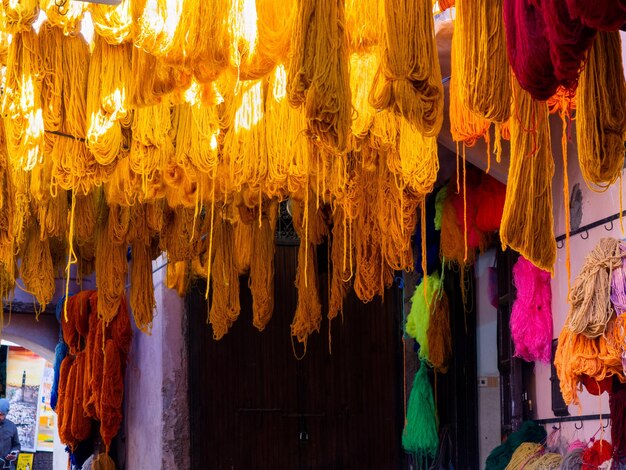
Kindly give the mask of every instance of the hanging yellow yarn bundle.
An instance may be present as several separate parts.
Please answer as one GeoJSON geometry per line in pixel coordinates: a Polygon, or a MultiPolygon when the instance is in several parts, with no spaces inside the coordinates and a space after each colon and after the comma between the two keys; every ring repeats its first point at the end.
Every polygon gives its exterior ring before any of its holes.
{"type": "MultiPolygon", "coordinates": [[[[433,189],[439,169],[438,146],[436,136],[428,136],[423,134],[415,128],[405,118],[398,118],[399,122],[399,132],[398,155],[400,158],[400,173],[403,182],[410,189],[418,194],[423,195],[429,194],[433,189]]],[[[395,152],[391,152],[387,159],[393,158],[395,152]]]]}
{"type": "Polygon", "coordinates": [[[511,88],[509,76],[509,66],[506,47],[503,12],[503,0],[487,0],[476,2],[465,0],[457,0],[456,5],[455,27],[453,45],[457,59],[453,71],[456,77],[460,101],[466,107],[478,116],[489,121],[502,123],[509,119],[511,107],[511,88]]]}
{"type": "Polygon", "coordinates": [[[343,303],[348,293],[353,277],[353,246],[351,240],[351,231],[349,225],[351,222],[347,220],[343,209],[337,208],[333,216],[332,240],[330,257],[331,265],[330,293],[329,298],[328,319],[331,320],[343,313],[343,303]]]}
{"type": "MultiPolygon", "coordinates": [[[[239,93],[232,101],[232,112],[229,128],[224,137],[224,145],[222,154],[229,167],[229,173],[232,179],[232,189],[239,192],[245,185],[257,192],[260,191],[268,173],[268,155],[266,151],[265,126],[263,119],[263,107],[264,99],[261,81],[250,81],[243,85],[239,93]]],[[[217,154],[216,148],[213,153],[217,154]]]]}
{"type": "MultiPolygon", "coordinates": [[[[457,21],[452,38],[451,57],[452,70],[449,84],[450,102],[449,109],[450,125],[450,129],[452,137],[455,142],[463,142],[464,145],[471,147],[482,137],[488,140],[490,124],[486,119],[482,118],[468,108],[462,99],[462,87],[464,86],[461,81],[465,71],[466,58],[463,54],[464,45],[460,44],[463,39],[459,26],[459,21],[457,21]]],[[[508,71],[505,76],[509,76],[508,71]]]]}
{"type": "Polygon", "coordinates": [[[12,226],[13,230],[12,236],[16,247],[20,247],[26,241],[28,229],[32,222],[31,201],[30,193],[29,189],[30,185],[30,174],[20,168],[11,168],[12,172],[11,177],[13,183],[15,202],[15,207],[12,226]]]}
{"type": "Polygon", "coordinates": [[[35,22],[38,17],[40,11],[39,4],[39,0],[28,0],[12,1],[2,0],[2,9],[4,12],[4,18],[7,32],[12,35],[16,35],[21,32],[27,32],[31,29],[31,25],[35,22]]]}
{"type": "Polygon", "coordinates": [[[89,9],[96,34],[106,40],[107,44],[118,45],[132,38],[133,28],[133,18],[131,6],[132,0],[122,0],[120,4],[115,6],[104,5],[93,3],[89,5],[89,9]]]}
{"type": "Polygon", "coordinates": [[[96,245],[95,262],[96,279],[98,290],[98,315],[107,326],[118,312],[125,290],[127,268],[125,239],[128,228],[129,212],[118,206],[113,206],[106,210],[102,210],[96,234],[96,245]]]}
{"type": "Polygon", "coordinates": [[[213,337],[217,340],[222,338],[237,319],[240,312],[239,285],[239,277],[234,260],[234,231],[231,223],[226,220],[220,220],[216,222],[213,240],[215,253],[213,257],[210,280],[212,293],[208,318],[213,330],[213,337]]]}
{"type": "MultiPolygon", "coordinates": [[[[235,264],[239,275],[243,275],[249,272],[251,264],[253,247],[253,235],[255,222],[258,224],[256,220],[245,221],[241,219],[236,222],[234,226],[234,235],[235,239],[234,244],[234,248],[235,264]]],[[[247,207],[242,210],[247,210],[247,207]]],[[[240,207],[239,211],[242,211],[240,207]]]]}
{"type": "Polygon", "coordinates": [[[176,144],[175,160],[189,175],[193,175],[197,172],[213,174],[218,164],[218,150],[219,120],[216,107],[197,103],[185,103],[177,106],[175,110],[177,123],[175,140],[176,144]]]}
{"type": "Polygon", "coordinates": [[[305,135],[307,123],[303,109],[293,108],[289,105],[287,97],[287,73],[283,65],[278,65],[269,78],[268,93],[265,103],[265,121],[268,161],[268,173],[266,185],[266,193],[269,197],[274,196],[283,197],[287,194],[294,194],[300,192],[307,183],[307,176],[309,172],[309,153],[305,135]]]}
{"type": "Polygon", "coordinates": [[[156,105],[162,101],[167,99],[168,94],[182,91],[191,84],[191,77],[177,71],[172,67],[167,64],[163,58],[159,58],[146,52],[138,47],[133,47],[131,63],[132,79],[130,86],[130,102],[133,107],[140,108],[146,106],[156,105]]]}
{"type": "Polygon", "coordinates": [[[624,164],[624,136],[626,132],[626,82],[623,71],[621,42],[619,32],[599,32],[588,54],[587,61],[580,78],[577,93],[577,112],[576,117],[578,154],[581,171],[585,180],[590,187],[605,190],[620,177],[624,164]]]}
{"type": "Polygon", "coordinates": [[[383,161],[379,161],[378,166],[377,188],[378,194],[376,201],[377,223],[380,230],[382,256],[386,263],[391,269],[400,271],[404,270],[413,271],[413,252],[410,240],[417,224],[418,214],[418,206],[422,200],[421,193],[415,191],[411,188],[398,187],[396,177],[383,161]]]}
{"type": "Polygon", "coordinates": [[[355,197],[359,202],[358,213],[354,218],[354,239],[356,264],[354,283],[354,290],[358,298],[365,302],[370,302],[376,295],[383,296],[385,288],[389,286],[393,280],[392,269],[384,262],[381,243],[381,230],[377,213],[377,202],[378,198],[376,162],[377,153],[364,144],[361,155],[363,159],[354,182],[355,189],[358,193],[355,197]]]}
{"type": "Polygon", "coordinates": [[[309,335],[315,332],[319,332],[322,318],[321,305],[318,288],[316,253],[317,253],[316,245],[310,242],[302,241],[298,251],[298,269],[296,277],[296,287],[298,291],[298,298],[296,311],[291,326],[291,335],[296,337],[297,341],[303,344],[306,352],[307,339],[309,335]]]}
{"type": "Polygon", "coordinates": [[[59,190],[57,194],[39,203],[37,207],[38,211],[37,217],[40,224],[40,236],[42,239],[53,238],[64,239],[67,235],[68,227],[67,223],[69,210],[68,201],[68,196],[67,192],[63,190],[59,190]]]}
{"type": "Polygon", "coordinates": [[[249,286],[252,294],[253,304],[253,324],[259,331],[263,330],[271,318],[274,307],[274,265],[275,245],[274,241],[278,211],[278,205],[274,200],[262,205],[262,215],[259,221],[252,222],[252,245],[255,251],[250,260],[250,275],[249,286]]]}
{"type": "Polygon", "coordinates": [[[2,104],[2,114],[5,121],[6,137],[10,164],[15,168],[19,167],[28,171],[32,169],[42,160],[44,140],[44,127],[41,97],[41,83],[44,72],[39,37],[32,29],[16,33],[8,49],[7,67],[2,104]]]}
{"type": "Polygon", "coordinates": [[[61,28],[64,35],[75,35],[80,32],[82,19],[87,8],[87,4],[82,2],[70,1],[66,2],[62,7],[58,6],[58,0],[40,0],[40,6],[45,13],[48,22],[53,26],[61,28]]]}
{"type": "Polygon", "coordinates": [[[287,93],[290,104],[295,107],[303,106],[307,120],[309,131],[323,147],[332,152],[342,152],[346,150],[350,130],[351,114],[351,98],[349,73],[348,38],[345,29],[345,15],[344,0],[303,0],[298,2],[298,10],[291,42],[292,55],[287,76],[287,93]]]}
{"type": "MultiPolygon", "coordinates": [[[[216,80],[228,64],[230,40],[228,28],[228,16],[230,9],[230,0],[182,0],[180,8],[180,14],[175,31],[170,40],[165,43],[163,53],[169,63],[184,70],[189,74],[193,74],[197,81],[204,83],[216,80]]],[[[166,25],[169,20],[166,16],[166,25]]]]}
{"type": "Polygon", "coordinates": [[[130,127],[132,120],[132,114],[129,108],[129,99],[127,87],[131,80],[131,60],[132,44],[110,45],[101,36],[96,36],[94,50],[89,68],[87,108],[87,144],[95,159],[100,165],[107,166],[114,164],[124,150],[128,150],[129,145],[123,131],[123,127],[130,127]]]}
{"type": "Polygon", "coordinates": [[[128,157],[129,169],[141,177],[142,185],[142,197],[146,200],[153,200],[157,197],[162,195],[161,187],[162,183],[161,174],[167,161],[173,157],[175,150],[173,143],[173,133],[171,125],[171,113],[169,103],[165,100],[158,104],[137,109],[134,113],[134,117],[131,129],[133,137],[130,152],[128,157]]]}
{"type": "Polygon", "coordinates": [[[39,228],[36,224],[32,224],[23,251],[23,255],[20,273],[22,279],[27,290],[32,293],[42,309],[51,301],[55,291],[54,273],[49,242],[47,238],[42,240],[39,235],[39,228]]]}
{"type": "Polygon", "coordinates": [[[435,39],[431,0],[384,0],[384,31],[381,46],[382,61],[376,75],[370,96],[370,102],[375,109],[389,109],[407,119],[409,123],[425,136],[436,136],[441,128],[443,117],[443,90],[435,39]]]}
{"type": "Polygon", "coordinates": [[[133,20],[135,24],[134,46],[152,55],[162,58],[171,46],[178,21],[179,21],[183,2],[180,0],[133,0],[131,4],[133,20]]]}
{"type": "Polygon", "coordinates": [[[511,124],[511,160],[505,202],[500,231],[500,237],[503,249],[510,247],[521,254],[536,266],[549,272],[553,273],[556,257],[556,244],[554,236],[552,193],[552,179],[554,172],[554,163],[551,151],[547,104],[536,101],[513,80],[513,106],[511,124]]]}
{"type": "Polygon", "coordinates": [[[255,80],[267,76],[277,64],[287,60],[293,23],[297,9],[295,0],[287,0],[278,2],[274,0],[232,0],[229,18],[233,44],[231,48],[231,67],[235,69],[240,80],[255,80]]]}
{"type": "Polygon", "coordinates": [[[111,170],[98,164],[87,148],[85,141],[87,130],[87,89],[90,60],[90,53],[89,46],[81,35],[75,36],[61,36],[59,46],[62,51],[62,76],[63,121],[60,130],[69,137],[60,137],[56,139],[51,157],[53,161],[53,181],[64,189],[73,191],[80,194],[87,194],[93,187],[101,184],[111,170]]]}
{"type": "Polygon", "coordinates": [[[136,204],[130,208],[130,217],[129,228],[125,242],[131,246],[130,295],[130,305],[135,323],[141,331],[150,334],[155,306],[154,288],[152,276],[152,244],[149,229],[147,224],[146,205],[142,204],[136,204]]]}
{"type": "Polygon", "coordinates": [[[4,126],[0,120],[0,294],[4,297],[13,288],[15,281],[15,266],[13,235],[13,220],[15,209],[15,201],[13,193],[13,185],[11,175],[8,164],[8,158],[4,133],[4,126]]]}

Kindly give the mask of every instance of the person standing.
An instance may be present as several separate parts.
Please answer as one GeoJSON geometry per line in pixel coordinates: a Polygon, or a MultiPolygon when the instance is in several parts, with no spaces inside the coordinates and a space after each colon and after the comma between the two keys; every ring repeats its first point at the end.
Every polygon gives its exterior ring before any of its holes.
{"type": "Polygon", "coordinates": [[[21,449],[17,428],[15,424],[10,420],[6,418],[10,408],[10,402],[6,399],[0,399],[0,457],[11,464],[7,468],[14,469],[18,454],[21,449]]]}

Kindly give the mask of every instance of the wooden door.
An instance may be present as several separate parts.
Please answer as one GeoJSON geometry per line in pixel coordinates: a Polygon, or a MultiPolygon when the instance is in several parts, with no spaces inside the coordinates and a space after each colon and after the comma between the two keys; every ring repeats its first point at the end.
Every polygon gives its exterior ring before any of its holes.
{"type": "MultiPolygon", "coordinates": [[[[402,378],[400,316],[397,293],[392,287],[383,301],[377,300],[365,305],[352,296],[346,300],[343,323],[340,317],[332,323],[332,354],[329,353],[328,321],[324,319],[320,333],[309,337],[306,355],[300,360],[296,359],[290,336],[290,324],[296,308],[297,292],[294,286],[297,260],[297,246],[278,246],[275,260],[275,283],[276,303],[273,318],[261,334],[252,325],[251,298],[246,279],[241,277],[241,315],[228,334],[220,341],[214,341],[206,319],[207,306],[204,297],[204,286],[198,285],[189,296],[189,374],[192,469],[301,469],[402,468],[401,436],[403,420],[401,388],[402,378]]],[[[320,290],[325,313],[328,287],[324,262],[326,250],[320,246],[320,290]]],[[[296,344],[296,352],[299,356],[303,349],[296,344]]]]}

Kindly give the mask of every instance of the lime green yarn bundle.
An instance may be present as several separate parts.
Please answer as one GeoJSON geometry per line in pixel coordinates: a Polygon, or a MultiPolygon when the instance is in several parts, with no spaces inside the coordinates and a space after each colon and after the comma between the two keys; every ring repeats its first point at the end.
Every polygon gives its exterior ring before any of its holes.
{"type": "Polygon", "coordinates": [[[407,334],[415,339],[420,344],[419,359],[428,361],[429,357],[428,331],[431,313],[435,305],[436,297],[441,294],[442,284],[438,272],[423,278],[416,288],[411,301],[412,305],[407,320],[405,329],[407,334]],[[424,281],[426,284],[426,294],[424,291],[424,281]]]}

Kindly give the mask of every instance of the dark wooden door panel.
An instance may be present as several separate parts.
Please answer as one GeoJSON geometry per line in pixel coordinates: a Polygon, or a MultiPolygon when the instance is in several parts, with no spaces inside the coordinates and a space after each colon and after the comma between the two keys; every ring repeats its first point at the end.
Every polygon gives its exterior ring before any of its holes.
{"type": "MultiPolygon", "coordinates": [[[[329,353],[328,321],[324,319],[320,333],[309,337],[306,355],[300,360],[295,359],[289,334],[291,321],[296,308],[297,292],[294,286],[298,247],[277,247],[275,262],[275,281],[276,303],[273,318],[261,334],[252,325],[251,298],[246,279],[241,277],[241,316],[221,341],[213,341],[207,321],[203,285],[198,285],[188,298],[189,318],[189,344],[192,468],[213,469],[304,469],[401,468],[402,401],[401,392],[401,356],[399,318],[395,293],[390,290],[384,302],[378,300],[365,305],[352,296],[347,300],[343,318],[334,319],[332,326],[332,354],[329,353]]],[[[324,272],[320,277],[323,309],[326,313],[327,278],[324,272]]],[[[302,353],[302,346],[295,344],[297,355],[302,353]]]]}

